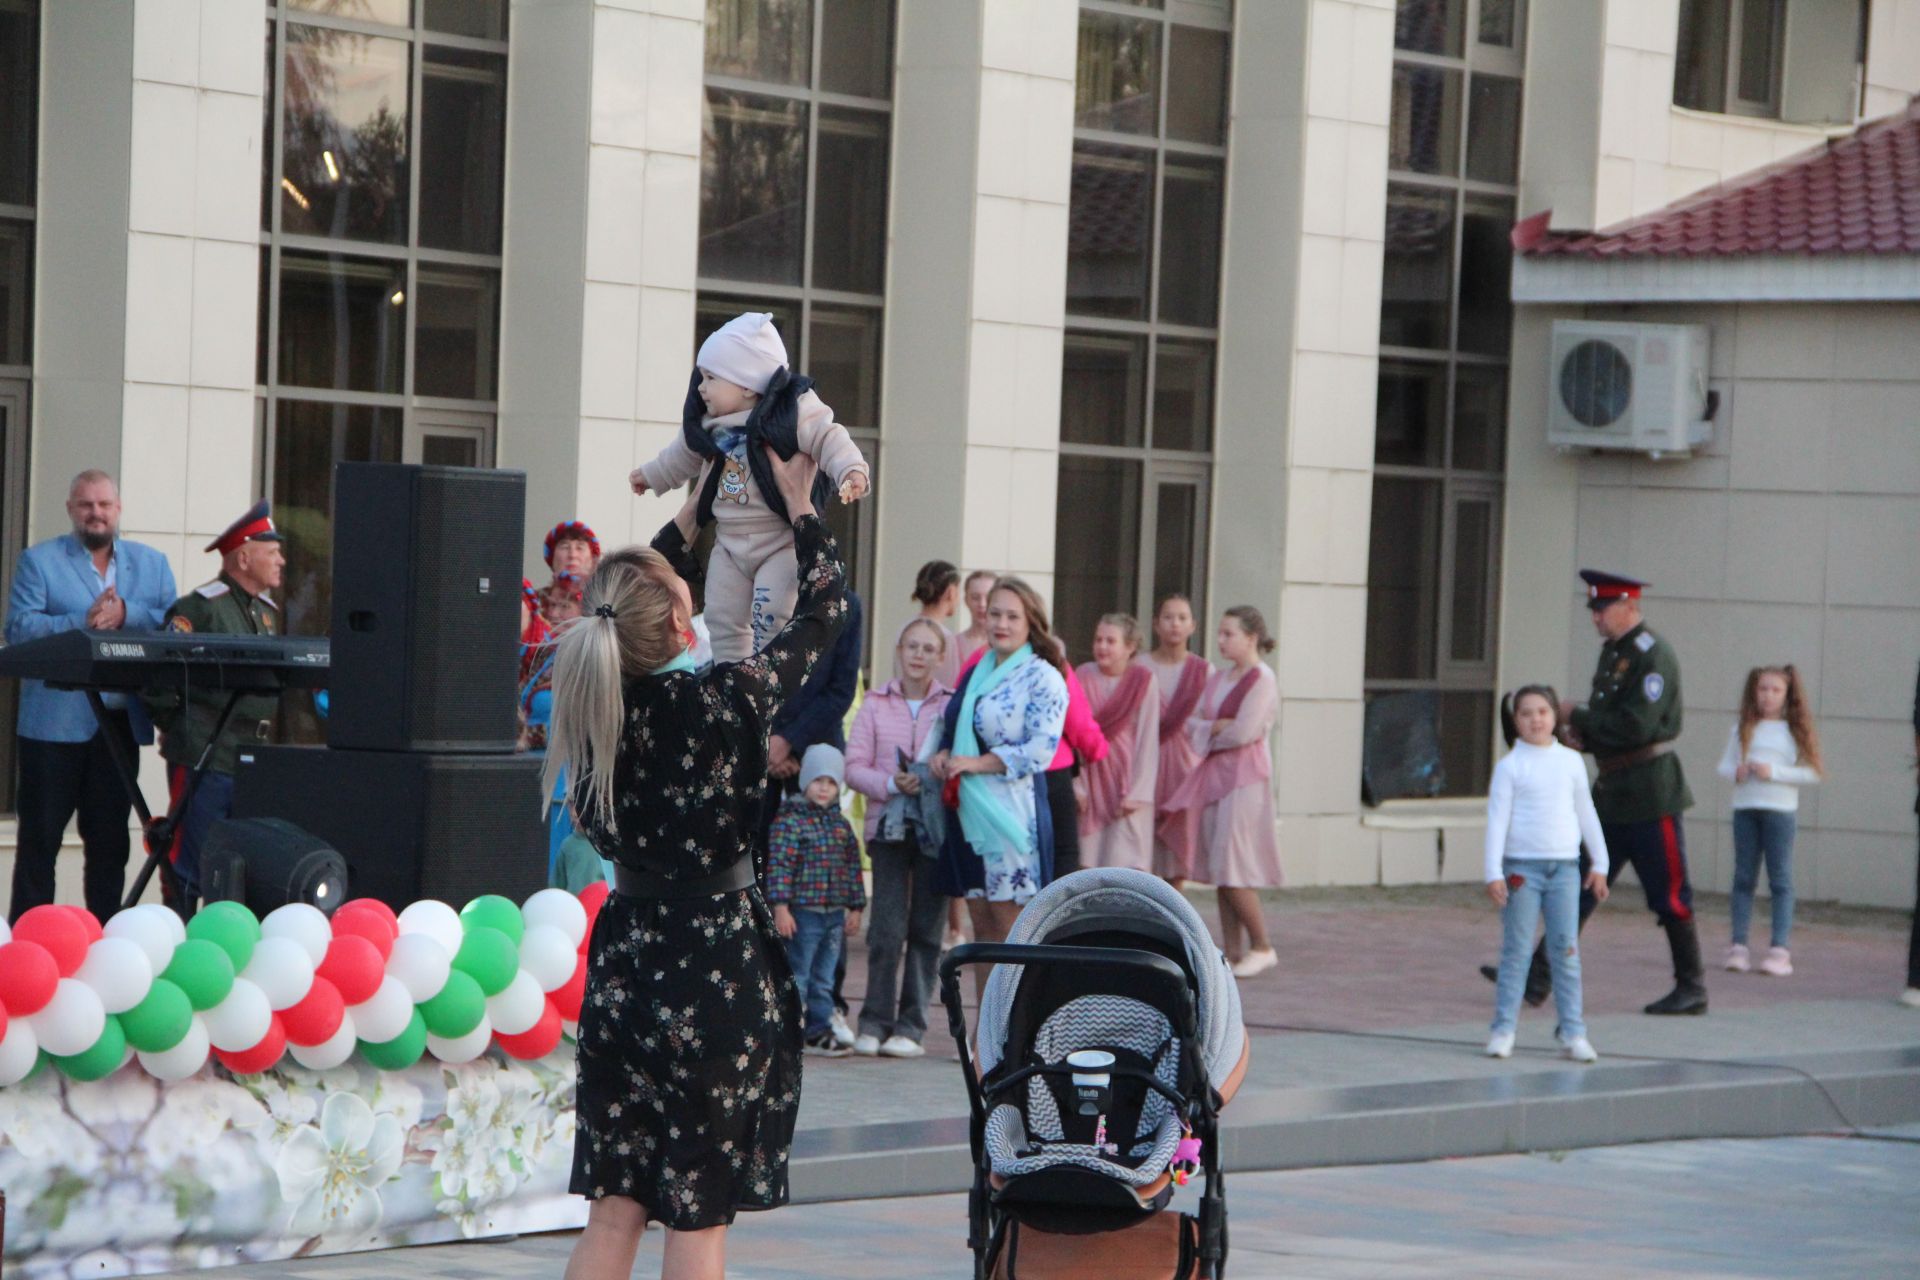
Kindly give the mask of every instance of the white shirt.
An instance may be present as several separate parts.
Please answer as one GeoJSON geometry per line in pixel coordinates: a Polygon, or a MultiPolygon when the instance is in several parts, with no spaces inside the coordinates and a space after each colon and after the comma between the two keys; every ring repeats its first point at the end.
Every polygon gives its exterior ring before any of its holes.
{"type": "Polygon", "coordinates": [[[1490,882],[1504,877],[1504,859],[1576,860],[1583,840],[1592,861],[1592,869],[1604,875],[1610,865],[1604,837],[1594,806],[1582,756],[1557,741],[1541,748],[1520,740],[1495,767],[1489,789],[1484,881],[1490,882]]]}
{"type": "MultiPolygon", "coordinates": [[[[1817,784],[1820,775],[1811,767],[1800,763],[1798,748],[1785,721],[1780,719],[1761,719],[1755,725],[1745,762],[1768,764],[1771,768],[1771,780],[1753,777],[1734,787],[1731,807],[1798,812],[1798,787],[1817,784]]],[[[1741,762],[1738,724],[1730,732],[1727,746],[1717,769],[1721,776],[1732,781],[1741,762]]]]}

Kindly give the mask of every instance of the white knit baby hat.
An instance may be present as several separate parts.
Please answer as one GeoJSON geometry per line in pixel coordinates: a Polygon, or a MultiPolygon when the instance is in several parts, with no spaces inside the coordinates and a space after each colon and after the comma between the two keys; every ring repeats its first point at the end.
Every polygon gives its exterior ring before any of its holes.
{"type": "Polygon", "coordinates": [[[787,351],[770,314],[766,312],[747,312],[733,318],[709,335],[699,349],[695,363],[699,368],[757,394],[765,390],[774,373],[788,364],[787,351]]]}

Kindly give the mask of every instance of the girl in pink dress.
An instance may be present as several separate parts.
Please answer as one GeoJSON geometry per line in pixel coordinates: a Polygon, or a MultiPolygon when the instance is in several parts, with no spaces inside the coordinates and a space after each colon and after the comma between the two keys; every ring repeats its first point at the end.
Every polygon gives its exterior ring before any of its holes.
{"type": "Polygon", "coordinates": [[[1187,720],[1195,714],[1210,671],[1208,663],[1186,647],[1196,627],[1190,603],[1185,595],[1171,594],[1158,603],[1153,624],[1156,646],[1149,658],[1160,701],[1155,793],[1154,871],[1179,888],[1190,874],[1198,830],[1198,811],[1172,811],[1166,802],[1198,766],[1200,758],[1187,731],[1187,720]]]}
{"type": "Polygon", "coordinates": [[[1155,786],[1157,774],[1160,700],[1151,668],[1136,660],[1141,642],[1137,622],[1128,614],[1108,614],[1098,622],[1093,643],[1094,660],[1077,669],[1091,711],[1109,746],[1104,759],[1085,764],[1073,785],[1078,799],[1082,865],[1088,867],[1128,867],[1143,871],[1152,871],[1155,786]]]}
{"type": "Polygon", "coordinates": [[[1227,609],[1216,640],[1227,666],[1211,675],[1189,730],[1203,762],[1176,791],[1168,807],[1199,812],[1199,839],[1193,862],[1193,878],[1217,887],[1224,948],[1236,976],[1249,977],[1275,967],[1278,961],[1269,939],[1256,890],[1283,882],[1270,777],[1272,768],[1268,739],[1278,711],[1277,683],[1272,670],[1259,660],[1276,646],[1259,611],[1248,605],[1227,609]]]}

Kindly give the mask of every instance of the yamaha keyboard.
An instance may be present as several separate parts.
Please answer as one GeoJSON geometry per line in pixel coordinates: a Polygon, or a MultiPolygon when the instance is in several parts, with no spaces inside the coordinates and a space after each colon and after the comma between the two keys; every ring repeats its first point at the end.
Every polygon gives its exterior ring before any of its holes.
{"type": "Polygon", "coordinates": [[[286,689],[326,687],[331,650],[327,637],[206,634],[77,629],[0,648],[0,678],[35,678],[57,688],[134,692],[155,686],[231,692],[275,692],[286,689]]]}

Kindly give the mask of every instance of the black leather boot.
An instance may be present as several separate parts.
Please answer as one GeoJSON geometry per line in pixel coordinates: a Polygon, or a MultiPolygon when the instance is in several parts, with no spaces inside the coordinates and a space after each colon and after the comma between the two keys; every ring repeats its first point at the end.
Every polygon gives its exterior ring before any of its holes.
{"type": "Polygon", "coordinates": [[[1702,1015],[1708,1011],[1708,1000],[1703,981],[1703,970],[1696,927],[1692,921],[1672,921],[1664,925],[1671,953],[1676,984],[1670,994],[1644,1007],[1644,1013],[1651,1015],[1702,1015]]]}

